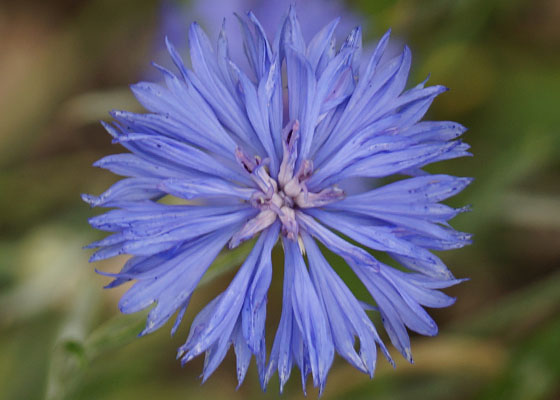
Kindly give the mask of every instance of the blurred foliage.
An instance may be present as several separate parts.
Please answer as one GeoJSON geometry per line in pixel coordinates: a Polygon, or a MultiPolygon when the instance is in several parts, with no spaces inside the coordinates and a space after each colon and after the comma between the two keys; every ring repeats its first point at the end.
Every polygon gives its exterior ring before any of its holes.
{"type": "MultiPolygon", "coordinates": [[[[90,166],[100,156],[118,151],[97,122],[112,108],[139,110],[126,85],[144,78],[160,25],[159,1],[107,0],[52,0],[48,2],[27,0],[0,4],[0,280],[0,399],[120,399],[277,398],[277,380],[262,394],[253,365],[243,386],[236,392],[234,361],[231,355],[203,387],[197,378],[203,362],[198,359],[181,370],[174,358],[175,350],[184,339],[195,311],[224,288],[248,247],[223,255],[205,277],[205,289],[196,292],[190,309],[176,337],[169,339],[166,328],[138,340],[145,314],[121,316],[115,304],[125,289],[100,290],[108,279],[95,274],[81,247],[99,235],[88,228],[87,219],[93,212],[78,199],[81,192],[99,193],[117,178],[90,166]]],[[[560,129],[560,1],[550,0],[352,0],[346,4],[364,18],[366,39],[372,41],[391,26],[395,42],[408,43],[415,54],[411,84],[431,73],[430,83],[443,83],[452,90],[436,100],[428,118],[456,120],[471,128],[465,135],[476,157],[434,165],[432,170],[477,178],[473,185],[450,203],[473,205],[473,212],[458,216],[453,226],[475,234],[475,245],[442,256],[457,276],[469,276],[471,281],[447,291],[459,299],[454,307],[431,312],[442,328],[438,338],[413,337],[414,367],[400,360],[395,371],[382,359],[372,382],[342,362],[335,361],[323,399],[560,399],[560,317],[557,306],[560,301],[560,129]]],[[[281,292],[279,273],[276,268],[270,301],[269,333],[275,327],[281,292]]],[[[298,379],[290,380],[284,398],[302,398],[298,379]]],[[[100,270],[117,271],[124,259],[120,258],[97,264],[100,270]]],[[[275,250],[275,262],[281,265],[281,253],[275,250]]]]}

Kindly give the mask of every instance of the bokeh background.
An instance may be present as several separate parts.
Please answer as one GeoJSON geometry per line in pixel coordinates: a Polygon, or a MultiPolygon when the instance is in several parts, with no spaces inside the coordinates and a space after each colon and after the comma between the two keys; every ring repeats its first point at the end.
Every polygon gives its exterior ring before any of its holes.
{"type": "MultiPolygon", "coordinates": [[[[200,386],[201,358],[180,369],[174,351],[185,339],[191,319],[204,303],[225,288],[244,254],[222,255],[193,300],[188,316],[175,338],[169,338],[169,325],[144,338],[136,339],[145,315],[120,316],[116,304],[124,289],[102,290],[108,279],[94,273],[94,267],[115,272],[123,262],[123,258],[89,266],[83,245],[101,236],[87,225],[87,218],[97,213],[80,201],[80,192],[99,193],[117,178],[90,165],[103,155],[120,152],[98,123],[113,108],[139,110],[126,85],[145,79],[158,79],[148,61],[167,63],[161,52],[165,33],[180,47],[185,48],[187,24],[197,19],[215,35],[224,15],[230,28],[237,29],[231,11],[245,12],[250,8],[272,24],[287,2],[237,1],[39,0],[4,1],[0,4],[0,399],[244,399],[279,398],[276,378],[262,394],[253,364],[242,387],[237,392],[234,358],[230,355],[206,384],[200,386]]],[[[464,135],[476,156],[442,163],[431,170],[477,178],[474,184],[450,202],[454,205],[473,204],[473,211],[455,218],[454,227],[476,234],[473,246],[441,255],[457,277],[470,277],[470,281],[446,291],[459,299],[452,308],[431,312],[442,329],[434,339],[413,336],[414,367],[409,365],[393,351],[398,367],[394,370],[380,358],[376,377],[371,381],[339,359],[333,365],[323,399],[560,399],[560,47],[560,0],[357,0],[345,2],[302,0],[304,29],[314,29],[338,14],[344,15],[343,30],[362,22],[366,41],[371,45],[390,26],[397,48],[407,41],[413,52],[412,85],[431,73],[430,82],[448,85],[452,91],[438,97],[427,117],[459,121],[471,129],[464,135]]],[[[269,296],[270,334],[276,327],[282,279],[275,279],[269,296]]],[[[282,399],[302,399],[298,370],[294,370],[282,399]]],[[[310,388],[309,398],[316,398],[317,392],[310,388]]]]}

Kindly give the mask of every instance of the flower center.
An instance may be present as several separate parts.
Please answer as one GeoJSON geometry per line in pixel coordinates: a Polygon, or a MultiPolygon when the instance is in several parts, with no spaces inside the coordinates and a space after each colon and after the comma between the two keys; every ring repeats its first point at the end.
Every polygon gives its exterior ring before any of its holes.
{"type": "Polygon", "coordinates": [[[296,211],[301,209],[319,207],[344,198],[344,193],[340,188],[333,186],[324,189],[319,192],[310,192],[306,185],[313,172],[313,162],[309,160],[303,160],[296,172],[295,167],[297,156],[297,148],[299,124],[297,120],[287,125],[282,135],[283,157],[277,179],[271,177],[267,168],[268,160],[262,160],[258,157],[249,158],[241,149],[237,149],[236,156],[238,160],[259,188],[251,197],[250,202],[252,206],[260,210],[259,214],[244,225],[242,229],[233,236],[229,244],[230,248],[236,247],[239,243],[250,238],[262,230],[273,224],[278,217],[282,224],[282,232],[288,239],[297,240],[299,233],[299,228],[296,218],[296,211]]]}

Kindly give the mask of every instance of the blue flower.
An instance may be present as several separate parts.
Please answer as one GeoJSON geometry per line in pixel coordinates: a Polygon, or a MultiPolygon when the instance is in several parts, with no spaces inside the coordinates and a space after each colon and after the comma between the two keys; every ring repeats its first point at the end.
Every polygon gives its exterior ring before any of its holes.
{"type": "Polygon", "coordinates": [[[323,390],[335,352],[359,370],[373,377],[378,348],[392,364],[391,356],[366,312],[378,312],[391,342],[407,360],[412,361],[408,329],[423,335],[437,335],[437,326],[423,307],[447,307],[456,300],[437,290],[460,283],[432,251],[454,249],[469,244],[470,236],[452,229],[447,222],[461,211],[439,203],[464,189],[472,180],[422,171],[422,167],[434,162],[468,155],[468,146],[457,139],[466,129],[455,122],[420,121],[436,96],[447,89],[439,86],[405,88],[412,58],[408,48],[392,60],[382,61],[390,33],[385,34],[360,73],[361,29],[356,27],[338,48],[332,39],[338,20],[327,25],[306,45],[293,7],[284,19],[274,41],[269,42],[253,13],[241,20],[250,71],[244,71],[229,59],[225,31],[220,33],[216,51],[197,23],[192,25],[189,33],[192,70],[186,67],[171,43],[166,43],[179,75],[157,66],[165,80],[165,86],[141,81],[131,89],[149,113],[111,112],[115,122],[103,126],[128,153],[107,156],[94,164],[126,177],[99,196],[83,195],[87,203],[114,209],[89,220],[93,227],[114,233],[90,246],[97,249],[90,261],[96,261],[122,254],[133,255],[107,287],[135,281],[118,304],[123,313],[134,313],[152,305],[143,334],[154,332],[178,312],[172,332],[178,327],[195,288],[220,251],[256,237],[255,245],[226,290],[209,303],[194,319],[187,340],[177,351],[182,364],[205,352],[204,381],[209,377],[222,361],[232,343],[237,357],[237,376],[241,385],[251,359],[255,357],[263,389],[277,370],[282,390],[295,363],[300,368],[303,387],[310,373],[315,386],[323,390]],[[282,312],[269,357],[266,352],[265,331],[267,295],[272,275],[271,250],[280,241],[285,253],[282,312]],[[376,307],[358,300],[326,260],[318,244],[342,258],[369,291],[376,307]],[[348,195],[336,184],[358,177],[384,178],[396,175],[405,177],[363,193],[348,195]],[[386,253],[401,266],[400,270],[378,261],[368,249],[386,253]],[[174,206],[158,201],[168,195],[187,200],[174,206]],[[286,110],[282,99],[288,97],[286,110]]]}

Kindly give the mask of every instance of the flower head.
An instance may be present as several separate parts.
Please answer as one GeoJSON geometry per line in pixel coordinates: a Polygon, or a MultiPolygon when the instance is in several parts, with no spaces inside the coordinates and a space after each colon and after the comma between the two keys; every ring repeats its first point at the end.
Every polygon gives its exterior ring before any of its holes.
{"type": "Polygon", "coordinates": [[[300,368],[303,386],[310,373],[315,387],[324,387],[335,352],[359,370],[373,377],[378,348],[391,363],[392,359],[366,312],[378,312],[391,343],[412,363],[408,329],[424,335],[436,335],[437,325],[422,307],[447,307],[455,301],[438,290],[459,283],[432,250],[456,249],[469,243],[469,235],[454,230],[446,222],[465,209],[455,209],[439,203],[466,187],[471,179],[425,173],[421,168],[433,162],[467,155],[468,146],[456,139],[466,130],[459,123],[420,121],[436,96],[446,90],[443,86],[418,86],[405,90],[411,59],[409,48],[388,62],[380,62],[390,36],[385,34],[360,74],[361,30],[357,27],[338,48],[332,39],[338,20],[331,22],[306,43],[293,7],[284,19],[273,42],[269,42],[258,20],[250,13],[241,21],[250,71],[244,71],[229,59],[225,32],[221,31],[216,50],[197,24],[192,25],[189,33],[192,70],[187,68],[171,44],[166,43],[179,75],[159,66],[166,86],[142,82],[131,87],[148,114],[113,111],[114,124],[103,124],[116,141],[130,152],[106,157],[94,164],[126,177],[99,196],[84,195],[85,202],[115,209],[89,220],[93,227],[114,233],[90,246],[98,248],[90,260],[95,261],[126,253],[132,256],[109,287],[131,280],[136,281],[119,302],[122,313],[133,313],[153,305],[143,335],[155,331],[178,312],[172,332],[176,331],[195,288],[220,251],[256,237],[255,245],[226,290],[209,303],[194,319],[187,339],[177,354],[183,364],[205,352],[204,381],[221,362],[232,343],[236,354],[239,384],[243,381],[251,358],[255,357],[263,388],[277,370],[282,388],[295,364],[300,368]],[[265,328],[267,295],[272,275],[271,250],[280,241],[285,252],[282,312],[269,357],[266,353],[265,328]],[[371,294],[375,307],[358,300],[328,263],[318,243],[344,260],[371,294]],[[397,174],[401,179],[359,194],[346,194],[337,184],[356,177],[386,178],[397,174]],[[368,249],[385,252],[403,268],[397,269],[377,260],[368,249]],[[168,194],[188,201],[183,204],[170,205],[158,201],[168,194]]]}

